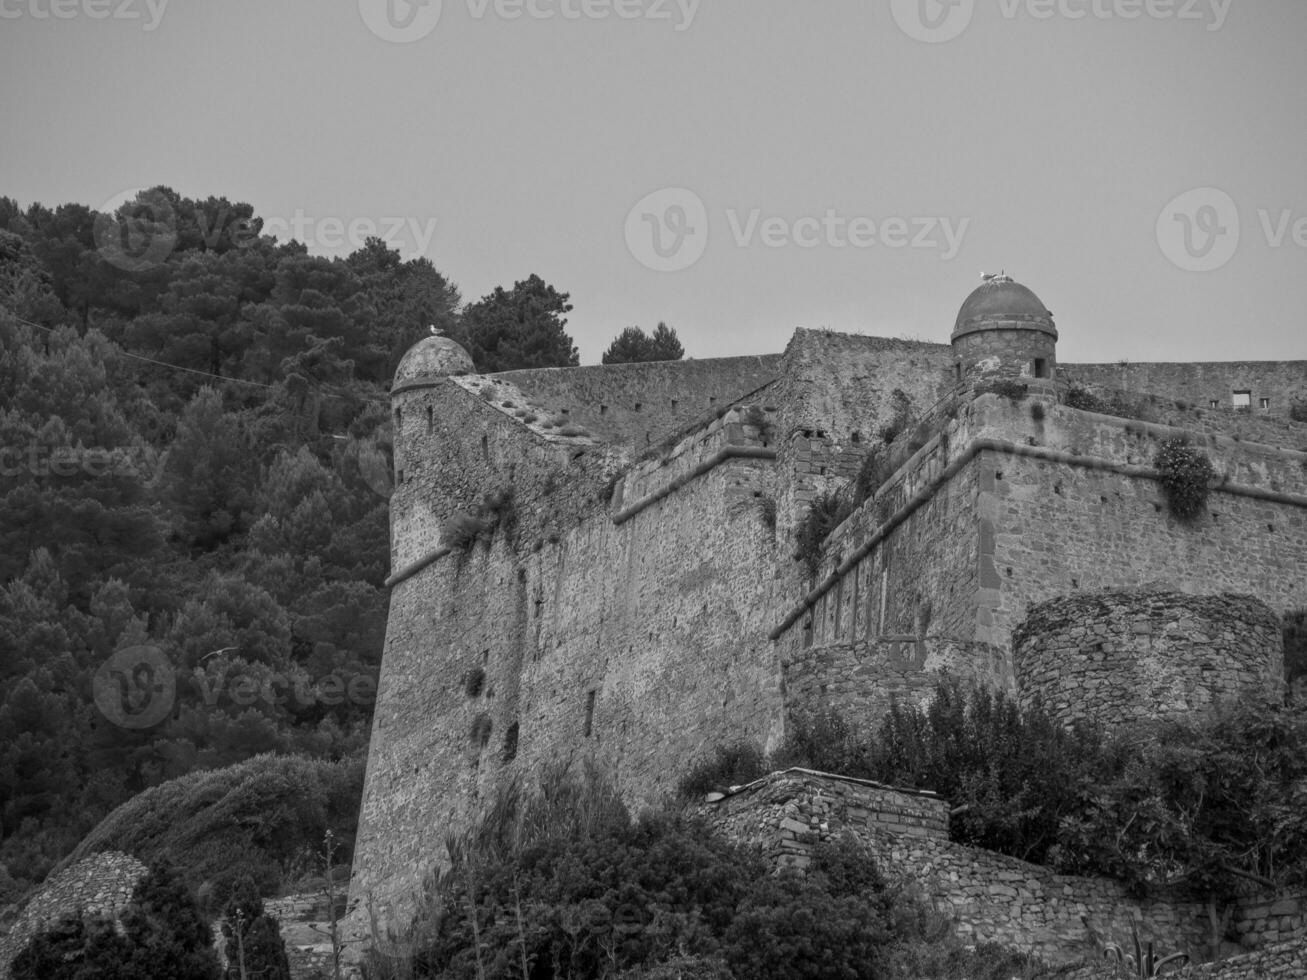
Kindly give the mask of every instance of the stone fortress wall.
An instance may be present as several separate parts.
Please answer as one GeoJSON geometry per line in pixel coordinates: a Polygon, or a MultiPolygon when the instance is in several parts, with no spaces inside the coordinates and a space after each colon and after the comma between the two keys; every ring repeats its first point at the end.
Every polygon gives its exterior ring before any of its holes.
{"type": "Polygon", "coordinates": [[[1023,705],[1039,700],[1062,722],[1091,721],[1111,726],[1156,717],[1182,718],[1264,685],[1268,695],[1275,695],[1274,679],[1283,676],[1283,636],[1281,619],[1255,597],[1231,595],[1193,596],[1159,590],[1141,590],[1126,592],[1087,593],[1058,598],[1034,605],[1012,636],[1017,685],[1023,705]]]}
{"type": "MultiPolygon", "coordinates": [[[[1098,414],[1061,403],[1072,368],[1056,365],[1052,330],[1027,289],[1016,313],[970,300],[966,352],[954,346],[799,330],[781,356],[476,375],[443,337],[423,341],[397,373],[391,606],[351,891],[361,907],[401,922],[428,873],[441,865],[445,834],[469,824],[504,780],[591,758],[610,773],[637,807],[671,789],[690,760],[742,738],[770,749],[782,740],[789,712],[828,704],[871,722],[896,698],[925,698],[942,672],[1014,692],[1020,689],[1011,633],[1045,601],[1091,593],[1123,595],[1155,581],[1183,599],[1225,592],[1255,595],[1277,615],[1307,602],[1307,552],[1307,427],[1284,418],[1156,404],[1148,421],[1098,414]],[[1151,461],[1162,440],[1185,434],[1211,456],[1223,480],[1197,524],[1181,525],[1167,512],[1151,461]],[[819,494],[849,485],[870,453],[887,454],[889,478],[829,538],[815,579],[793,557],[793,531],[819,494]],[[492,526],[467,547],[447,534],[447,521],[461,512],[485,516],[492,526]],[[486,493],[512,489],[509,513],[479,509],[486,493]],[[906,428],[886,451],[884,438],[906,428]]],[[[1269,652],[1204,689],[1200,630],[1188,633],[1201,678],[1180,685],[1195,704],[1232,688],[1262,686],[1277,668],[1269,652]]],[[[1269,364],[1240,376],[1293,385],[1292,374],[1269,364]]],[[[1055,689],[1060,677],[1029,669],[1026,687],[1055,689]]],[[[1051,649],[1081,675],[1067,643],[1051,649]]],[[[993,911],[971,914],[985,937],[993,911]]],[[[1252,603],[1230,614],[1256,619],[1252,603]]]]}

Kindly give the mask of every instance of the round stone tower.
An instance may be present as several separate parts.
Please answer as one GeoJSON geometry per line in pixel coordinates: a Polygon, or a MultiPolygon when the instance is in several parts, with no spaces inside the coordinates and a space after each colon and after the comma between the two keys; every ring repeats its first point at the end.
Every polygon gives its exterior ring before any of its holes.
{"type": "Polygon", "coordinates": [[[1256,693],[1279,694],[1283,673],[1283,639],[1280,618],[1257,597],[1231,594],[1197,595],[1178,593],[1157,585],[1135,589],[1074,594],[1034,604],[1011,635],[1020,702],[1027,705],[1038,699],[1065,725],[1080,719],[1111,725],[1152,718],[1180,717],[1223,700],[1256,693]]]}
{"type": "Polygon", "coordinates": [[[1021,380],[1038,387],[1052,387],[1056,366],[1055,348],[1058,335],[1051,313],[1031,290],[1003,274],[986,276],[981,285],[972,292],[960,309],[951,338],[954,353],[956,381],[1021,380]]]}
{"type": "Polygon", "coordinates": [[[439,446],[433,444],[433,434],[447,414],[449,376],[474,373],[474,364],[466,350],[450,338],[434,334],[421,340],[408,350],[397,367],[391,390],[394,461],[394,488],[391,496],[392,566],[397,569],[418,558],[438,536],[439,516],[431,507],[433,467],[439,465],[439,446]]]}

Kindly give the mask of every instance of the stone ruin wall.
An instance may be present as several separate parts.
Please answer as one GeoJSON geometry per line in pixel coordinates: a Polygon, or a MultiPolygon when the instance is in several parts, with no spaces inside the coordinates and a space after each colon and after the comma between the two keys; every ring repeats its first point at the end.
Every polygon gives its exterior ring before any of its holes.
{"type": "Polygon", "coordinates": [[[1293,400],[1307,401],[1307,361],[1283,361],[1279,362],[1225,362],[1085,364],[1063,365],[1059,372],[1062,380],[1083,385],[1100,385],[1125,391],[1151,393],[1172,401],[1181,401],[1201,409],[1208,409],[1214,400],[1221,409],[1232,408],[1232,394],[1237,391],[1250,391],[1253,415],[1260,412],[1259,398],[1270,399],[1268,414],[1276,416],[1287,416],[1293,400]]]}
{"type": "Polygon", "coordinates": [[[1282,693],[1283,645],[1281,619],[1253,596],[1216,595],[1196,596],[1152,590],[1082,594],[1035,604],[1013,635],[1013,647],[1021,704],[1044,703],[1061,722],[1091,721],[1110,726],[1156,717],[1180,719],[1222,701],[1253,693],[1271,696],[1282,693]]]}
{"type": "Polygon", "coordinates": [[[774,774],[701,809],[712,825],[731,839],[758,844],[781,866],[807,867],[812,842],[849,834],[869,847],[887,878],[913,884],[939,911],[953,919],[956,933],[967,942],[994,942],[1032,952],[1053,964],[1100,958],[1102,942],[1129,942],[1132,923],[1144,938],[1170,950],[1189,948],[1199,952],[1207,949],[1210,929],[1205,905],[1173,897],[1146,901],[1129,897],[1122,885],[1108,880],[1059,875],[1046,868],[948,840],[948,803],[938,797],[805,770],[790,770],[774,774]]]}
{"type": "Polygon", "coordinates": [[[18,916],[0,939],[0,977],[8,978],[12,960],[36,934],[67,916],[109,915],[117,918],[127,906],[138,882],[147,872],[146,865],[130,855],[110,850],[87,858],[48,878],[27,902],[18,916]]]}

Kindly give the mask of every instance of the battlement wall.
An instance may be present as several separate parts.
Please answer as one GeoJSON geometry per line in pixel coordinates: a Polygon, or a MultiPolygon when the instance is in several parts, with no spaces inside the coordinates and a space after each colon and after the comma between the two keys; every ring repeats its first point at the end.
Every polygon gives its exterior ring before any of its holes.
{"type": "Polygon", "coordinates": [[[1267,399],[1270,405],[1265,411],[1272,415],[1287,416],[1293,401],[1307,402],[1307,361],[1278,361],[1271,362],[1121,363],[1113,364],[1061,364],[1059,374],[1063,381],[1085,384],[1097,384],[1130,392],[1151,393],[1175,401],[1184,401],[1198,408],[1232,408],[1234,392],[1248,391],[1252,412],[1260,412],[1261,399],[1267,399]]]}
{"type": "Polygon", "coordinates": [[[636,453],[656,444],[673,432],[773,381],[780,370],[781,354],[767,354],[724,358],[520,370],[499,373],[490,377],[513,384],[521,391],[529,406],[540,412],[565,415],[571,422],[584,426],[602,441],[635,448],[636,453]]]}

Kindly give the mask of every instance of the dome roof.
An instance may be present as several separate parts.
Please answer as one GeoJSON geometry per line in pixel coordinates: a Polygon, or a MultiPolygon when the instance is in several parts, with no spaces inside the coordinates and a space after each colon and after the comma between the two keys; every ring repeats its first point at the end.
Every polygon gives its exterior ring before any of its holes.
{"type": "Polygon", "coordinates": [[[401,360],[394,377],[393,388],[423,379],[475,372],[473,361],[466,350],[450,338],[438,335],[433,335],[423,339],[409,349],[401,360]]]}
{"type": "Polygon", "coordinates": [[[1037,329],[1057,336],[1051,313],[1033,291],[1005,275],[985,276],[985,281],[970,294],[959,311],[952,338],[978,330],[1006,327],[1037,329]]]}

